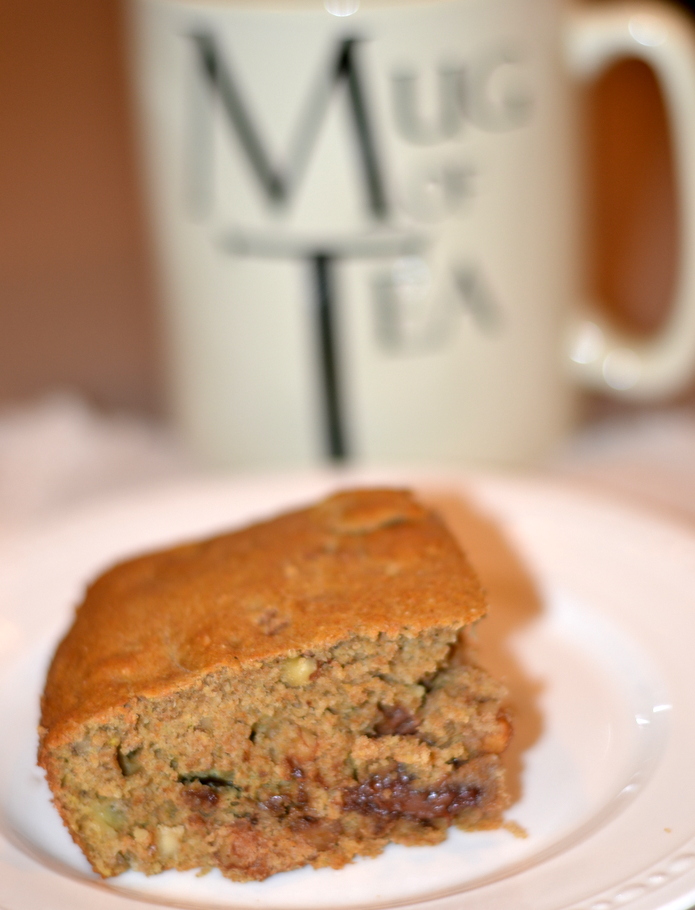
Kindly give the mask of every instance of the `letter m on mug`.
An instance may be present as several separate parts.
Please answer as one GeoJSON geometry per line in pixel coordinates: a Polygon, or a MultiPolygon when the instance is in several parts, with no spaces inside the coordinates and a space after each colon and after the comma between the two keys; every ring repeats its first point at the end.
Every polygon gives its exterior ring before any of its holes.
{"type": "Polygon", "coordinates": [[[388,211],[386,187],[369,102],[369,85],[361,58],[359,37],[343,37],[319,48],[308,63],[308,73],[284,73],[274,67],[264,83],[254,70],[254,81],[244,77],[243,59],[209,31],[195,31],[188,35],[191,69],[189,103],[185,123],[185,183],[189,211],[197,219],[215,213],[222,218],[241,206],[246,214],[256,212],[259,227],[267,223],[268,215],[308,226],[302,215],[302,197],[312,195],[312,221],[317,217],[317,195],[324,197],[322,224],[313,226],[346,228],[345,201],[352,205],[358,224],[386,218],[388,211]],[[330,212],[340,210],[339,223],[331,224],[330,212]],[[225,178],[225,167],[237,172],[234,179],[225,178]],[[241,190],[248,197],[243,200],[231,198],[241,190]]]}

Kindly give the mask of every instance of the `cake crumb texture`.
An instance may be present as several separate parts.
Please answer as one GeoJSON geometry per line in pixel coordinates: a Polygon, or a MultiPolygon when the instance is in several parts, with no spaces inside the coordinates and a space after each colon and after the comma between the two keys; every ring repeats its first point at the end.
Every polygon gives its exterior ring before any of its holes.
{"type": "Polygon", "coordinates": [[[51,664],[42,703],[39,753],[58,811],[95,870],[105,878],[133,868],[150,875],[168,869],[217,868],[234,881],[256,880],[303,865],[340,867],[357,856],[376,856],[388,843],[433,844],[443,840],[451,823],[463,828],[498,827],[508,802],[500,756],[511,734],[503,687],[468,658],[464,630],[486,612],[482,590],[464,555],[439,519],[404,490],[368,489],[342,492],[316,505],[231,533],[131,560],[106,571],[90,588],[51,664]]]}

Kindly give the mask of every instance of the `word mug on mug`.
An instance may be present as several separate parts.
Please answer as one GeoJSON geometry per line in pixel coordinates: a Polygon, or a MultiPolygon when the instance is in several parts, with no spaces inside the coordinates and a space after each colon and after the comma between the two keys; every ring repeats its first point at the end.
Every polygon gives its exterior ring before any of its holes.
{"type": "Polygon", "coordinates": [[[363,462],[414,461],[524,462],[547,450],[571,425],[578,385],[644,398],[671,393],[691,377],[695,363],[695,45],[689,22],[668,6],[624,4],[572,9],[552,0],[134,0],[135,62],[148,180],[164,287],[174,409],[190,442],[208,460],[232,466],[299,466],[348,457],[363,462]],[[682,263],[672,315],[658,337],[638,345],[607,324],[598,309],[580,314],[581,181],[577,86],[623,56],[640,57],[656,70],[671,114],[681,207],[682,263]]]}

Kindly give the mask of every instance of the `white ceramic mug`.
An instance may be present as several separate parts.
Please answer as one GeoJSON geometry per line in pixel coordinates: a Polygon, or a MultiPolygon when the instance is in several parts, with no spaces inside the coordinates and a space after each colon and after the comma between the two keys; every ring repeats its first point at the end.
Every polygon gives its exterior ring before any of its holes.
{"type": "Polygon", "coordinates": [[[409,461],[525,462],[548,449],[571,426],[578,385],[644,398],[671,393],[692,375],[695,357],[695,45],[688,21],[667,6],[624,4],[572,10],[556,0],[325,0],[135,0],[134,9],[135,66],[156,240],[162,266],[174,409],[193,447],[209,461],[240,467],[298,466],[347,457],[366,462],[409,461]],[[681,204],[682,266],[672,316],[658,337],[639,345],[606,324],[597,306],[581,313],[579,300],[582,218],[577,85],[621,56],[641,57],[655,68],[671,113],[681,204]]]}

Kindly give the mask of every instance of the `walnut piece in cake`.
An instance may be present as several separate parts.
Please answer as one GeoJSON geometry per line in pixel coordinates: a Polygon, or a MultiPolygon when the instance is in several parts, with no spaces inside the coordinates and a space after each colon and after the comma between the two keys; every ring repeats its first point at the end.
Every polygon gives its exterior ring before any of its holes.
{"type": "Polygon", "coordinates": [[[438,843],[451,823],[465,829],[499,826],[508,802],[500,756],[511,734],[501,686],[465,657],[462,632],[486,612],[482,590],[467,560],[439,518],[402,490],[363,489],[339,493],[316,505],[229,534],[137,558],[112,568],[92,584],[50,666],[42,704],[39,757],[62,819],[96,871],[107,878],[132,868],[150,875],[168,869],[219,868],[225,876],[238,881],[256,880],[307,864],[339,868],[357,856],[377,856],[390,841],[410,845],[438,843]]]}

